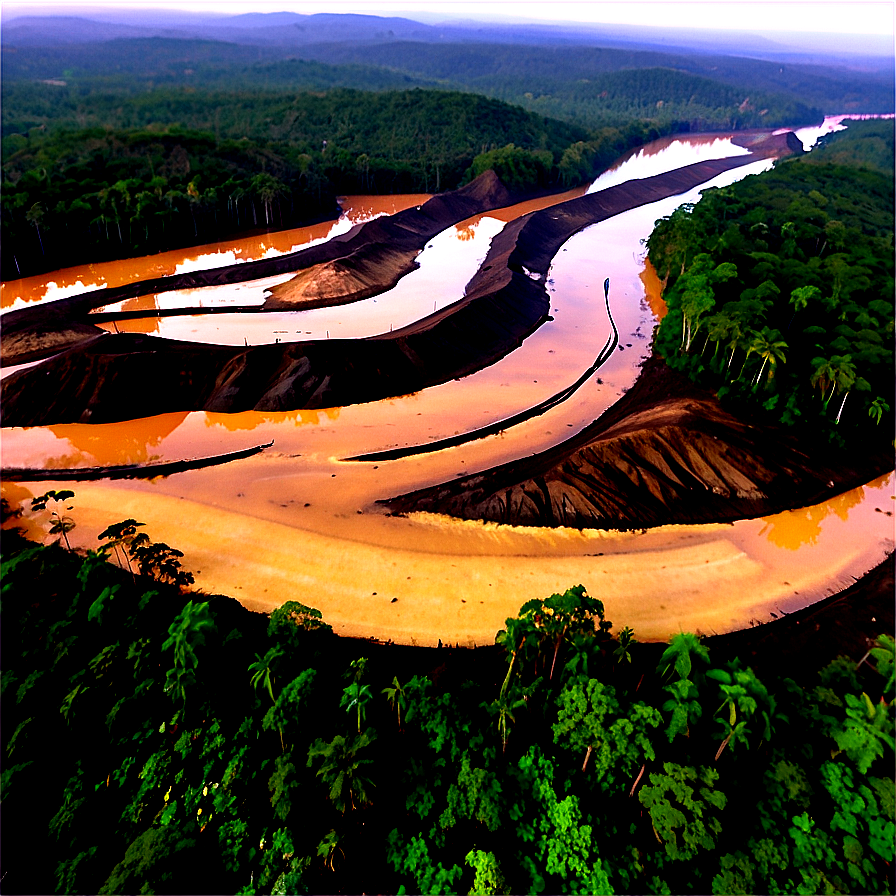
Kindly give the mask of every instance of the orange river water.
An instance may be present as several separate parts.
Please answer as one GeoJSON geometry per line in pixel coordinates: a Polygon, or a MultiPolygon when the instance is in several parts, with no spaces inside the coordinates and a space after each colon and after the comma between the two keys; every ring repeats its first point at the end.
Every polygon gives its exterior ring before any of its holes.
{"type": "MultiPolygon", "coordinates": [[[[275,414],[177,413],[119,423],[3,429],[1,447],[5,466],[75,467],[175,459],[221,453],[274,440],[274,447],[246,460],[146,481],[3,484],[3,497],[28,509],[31,497],[56,486],[73,489],[74,544],[96,548],[96,535],[109,524],[130,516],[144,523],[151,538],[178,547],[203,592],[231,594],[252,610],[269,611],[289,599],[317,607],[339,634],[418,644],[486,645],[523,602],[583,583],[618,627],[630,625],[641,640],[663,639],[682,629],[709,633],[734,630],[800,608],[846,586],[893,550],[894,482],[890,475],[817,506],[730,524],[667,527],[628,533],[498,526],[430,514],[390,517],[375,501],[544,450],[581,430],[633,384],[663,301],[641,244],[656,219],[699,197],[699,190],[603,221],[570,239],[557,255],[548,277],[553,317],[511,355],[480,373],[405,397],[346,407],[275,414]],[[607,276],[620,343],[610,360],[568,400],[542,416],[468,445],[381,463],[345,462],[345,457],[402,445],[420,444],[478,428],[537,403],[573,382],[598,354],[609,332],[601,285],[607,276]]],[[[147,258],[91,266],[3,284],[2,301],[6,308],[106,285],[285,252],[343,231],[359,220],[418,204],[427,197],[347,197],[341,221],[147,258]]],[[[569,199],[573,192],[473,218],[441,234],[420,257],[421,267],[382,297],[329,311],[334,331],[344,323],[360,336],[389,330],[381,308],[396,304],[413,320],[462,296],[456,279],[470,279],[500,224],[536,207],[569,199]]],[[[661,142],[638,152],[591,187],[652,173],[668,152],[667,167],[741,151],[718,138],[694,137],[661,142]]],[[[132,323],[150,333],[174,320],[181,338],[243,342],[244,317],[267,318],[264,314],[141,319],[132,323]]],[[[305,324],[304,312],[293,312],[289,319],[255,329],[249,342],[312,338],[327,321],[305,324]]],[[[26,511],[18,523],[38,535],[46,529],[46,517],[26,511]]],[[[218,302],[211,287],[181,299],[189,305],[218,302]]],[[[712,184],[724,183],[764,168],[761,162],[724,175],[712,184]]]]}

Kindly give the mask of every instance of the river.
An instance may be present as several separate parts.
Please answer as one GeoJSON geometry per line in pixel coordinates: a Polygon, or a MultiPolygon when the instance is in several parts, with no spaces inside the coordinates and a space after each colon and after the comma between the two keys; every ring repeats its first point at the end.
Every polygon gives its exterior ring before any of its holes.
{"type": "MultiPolygon", "coordinates": [[[[666,527],[641,533],[512,528],[423,514],[400,519],[381,512],[375,501],[546,449],[577,432],[606,410],[634,382],[661,304],[641,244],[656,219],[699,197],[699,189],[598,223],[569,240],[554,259],[549,278],[553,318],[503,360],[481,372],[410,396],[341,408],[273,414],[178,413],[114,424],[53,426],[2,430],[3,465],[61,467],[143,462],[214,454],[274,440],[274,447],[248,460],[150,481],[74,483],[74,541],[95,548],[97,534],[110,523],[131,516],[145,523],[151,537],[181,549],[200,589],[235,596],[251,609],[269,610],[290,599],[317,606],[338,633],[408,643],[484,644],[529,597],[544,597],[580,582],[604,601],[609,619],[635,629],[639,639],[662,639],[679,630],[729,631],[805,605],[848,584],[892,550],[893,478],[885,478],[813,508],[727,525],[666,527]],[[387,448],[423,444],[476,429],[536,404],[572,384],[593,361],[610,332],[601,288],[606,277],[620,344],[606,364],[566,401],[545,414],[491,437],[452,448],[376,464],[345,462],[346,457],[387,448]]],[[[310,312],[135,319],[125,325],[166,336],[236,344],[387,332],[457,300],[502,223],[530,210],[581,194],[581,190],[470,219],[437,236],[419,257],[420,268],[375,300],[310,312]]],[[[2,285],[5,308],[181,270],[215,266],[290,251],[344,231],[358,221],[420,203],[427,197],[347,197],[341,220],[221,246],[75,269],[2,285]]],[[[697,161],[742,153],[726,138],[697,136],[668,139],[634,152],[593,184],[591,190],[697,161]]],[[[135,303],[245,304],[262,299],[265,283],[138,298],[135,303]]],[[[56,485],[3,483],[3,496],[15,504],[56,485]]],[[[764,169],[766,161],[729,172],[709,185],[720,185],[764,169]]],[[[813,133],[797,132],[804,142],[815,142],[813,133]]],[[[25,519],[34,532],[40,521],[25,519]]]]}

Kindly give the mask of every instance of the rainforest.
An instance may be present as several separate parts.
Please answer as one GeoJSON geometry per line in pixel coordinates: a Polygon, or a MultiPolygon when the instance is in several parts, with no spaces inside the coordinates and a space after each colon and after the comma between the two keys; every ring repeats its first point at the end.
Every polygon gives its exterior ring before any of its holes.
{"type": "Polygon", "coordinates": [[[4,16],[2,142],[2,480],[0,724],[3,886],[8,893],[894,893],[896,705],[893,533],[894,146],[892,60],[775,48],[745,34],[707,49],[673,34],[421,22],[353,15],[107,16],[4,16]]]}

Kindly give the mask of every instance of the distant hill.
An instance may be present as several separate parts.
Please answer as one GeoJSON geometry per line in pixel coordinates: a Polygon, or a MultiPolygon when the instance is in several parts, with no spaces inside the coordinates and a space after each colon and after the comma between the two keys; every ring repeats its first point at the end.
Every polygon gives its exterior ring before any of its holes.
{"type": "Polygon", "coordinates": [[[380,42],[406,39],[434,43],[505,43],[538,46],[572,46],[635,47],[654,51],[746,56],[777,61],[840,61],[847,64],[877,56],[876,68],[883,72],[893,57],[892,41],[881,35],[822,35],[810,31],[782,32],[748,22],[742,31],[702,30],[639,25],[502,22],[452,19],[440,22],[431,14],[410,13],[408,17],[324,13],[307,15],[292,12],[252,13],[230,16],[214,12],[200,13],[171,10],[143,10],[124,7],[116,9],[83,7],[77,11],[81,24],[71,28],[71,15],[21,15],[14,10],[2,12],[3,42],[24,46],[47,46],[51,44],[107,40],[111,37],[166,36],[282,46],[338,41],[380,42]],[[133,32],[114,31],[113,26],[133,32]],[[93,22],[93,32],[86,26],[93,22]]]}
{"type": "MultiPolygon", "coordinates": [[[[75,83],[79,89],[135,93],[161,85],[218,88],[327,89],[333,86],[372,90],[417,86],[471,91],[515,103],[531,110],[594,127],[619,123],[620,116],[652,114],[713,127],[758,126],[765,122],[733,113],[730,105],[782,111],[784,117],[769,116],[770,124],[801,123],[811,112],[889,112],[894,108],[893,57],[853,56],[848,41],[839,37],[827,52],[797,46],[806,36],[753,33],[689,32],[679,29],[460,22],[427,24],[410,18],[347,14],[249,13],[237,16],[121,10],[70,16],[3,16],[2,72],[5,84],[25,80],[75,83]],[[601,104],[600,95],[606,91],[619,95],[619,80],[608,85],[601,76],[636,69],[669,70],[670,95],[662,91],[637,96],[630,91],[625,103],[601,104]],[[696,100],[690,109],[675,106],[684,89],[683,74],[735,87],[735,93],[708,107],[696,100]],[[312,69],[311,61],[334,67],[312,69]]],[[[869,42],[868,53],[879,48],[869,42]]]]}

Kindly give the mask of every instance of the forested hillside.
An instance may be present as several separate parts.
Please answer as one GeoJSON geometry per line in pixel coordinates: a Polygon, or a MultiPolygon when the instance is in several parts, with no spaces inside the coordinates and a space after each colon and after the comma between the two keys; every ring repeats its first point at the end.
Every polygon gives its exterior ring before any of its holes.
{"type": "MultiPolygon", "coordinates": [[[[850,88],[817,70],[811,80],[804,72],[757,60],[697,56],[688,58],[672,54],[593,47],[526,47],[477,44],[438,45],[405,42],[376,46],[336,45],[304,48],[303,56],[331,63],[363,63],[480,92],[557,117],[566,117],[589,126],[611,124],[632,116],[691,123],[695,130],[795,125],[819,119],[822,107],[846,111],[851,102],[845,94],[867,79],[859,75],[850,88]]],[[[885,87],[879,93],[869,78],[866,86],[876,95],[863,97],[868,104],[888,96],[885,87]]]]}
{"type": "MultiPolygon", "coordinates": [[[[476,158],[492,152],[492,167],[518,192],[573,186],[585,182],[627,149],[659,133],[638,121],[623,129],[607,128],[592,132],[477,95],[422,90],[374,93],[345,90],[316,94],[253,93],[223,94],[160,90],[129,99],[92,97],[94,127],[38,129],[4,138],[2,208],[3,278],[85,261],[139,254],[219,239],[241,230],[263,227],[281,228],[336,213],[335,195],[353,193],[433,192],[455,188],[469,179],[476,158]]],[[[83,113],[75,98],[56,93],[46,115],[54,121],[83,113]]]]}
{"type": "Polygon", "coordinates": [[[798,683],[721,656],[694,634],[678,634],[667,647],[638,644],[637,633],[605,619],[604,606],[580,586],[527,601],[498,635],[498,647],[475,652],[399,649],[336,639],[319,613],[294,598],[265,618],[224,597],[181,592],[190,579],[174,550],[147,537],[135,519],[113,524],[85,557],[63,549],[77,516],[77,497],[63,491],[38,498],[29,527],[44,518],[63,544],[40,548],[4,533],[2,718],[6,756],[2,776],[5,892],[182,893],[823,893],[892,893],[894,644],[884,631],[862,656],[792,670],[798,683]]]}
{"type": "Polygon", "coordinates": [[[501,99],[541,113],[591,127],[622,124],[635,117],[699,129],[792,126],[820,119],[820,106],[839,111],[871,111],[888,96],[860,74],[850,88],[823,71],[781,74],[781,67],[758,61],[717,60],[715,66],[666,54],[591,48],[543,48],[478,44],[445,46],[409,42],[370,46],[343,45],[311,46],[301,49],[301,58],[276,59],[283,53],[260,53],[256,47],[156,39],[112,41],[99,47],[88,45],[15,53],[4,65],[10,99],[3,113],[4,134],[37,124],[76,120],[72,113],[96,114],[115,97],[136,96],[163,87],[218,88],[232,91],[252,89],[327,89],[344,86],[373,90],[432,85],[448,90],[464,90],[501,99]],[[53,89],[66,98],[56,106],[56,115],[42,117],[41,102],[54,102],[53,89]],[[21,88],[42,81],[54,81],[43,92],[21,88]],[[94,104],[91,94],[110,95],[94,104]]]}
{"type": "Polygon", "coordinates": [[[893,85],[876,66],[800,64],[702,53],[662,52],[634,45],[607,47],[581,45],[584,38],[559,31],[536,46],[537,32],[507,30],[507,44],[495,43],[500,27],[479,32],[434,28],[405,19],[337,15],[220,17],[174,16],[167,31],[136,13],[125,22],[36,17],[13,19],[4,33],[2,127],[3,138],[2,277],[9,278],[86,260],[98,260],[218,239],[252,227],[284,227],[335,213],[334,196],[352,192],[440,191],[461,185],[488,152],[512,188],[522,192],[583,184],[629,148],[660,135],[686,131],[794,126],[819,121],[825,111],[892,109],[893,85]]]}
{"type": "Polygon", "coordinates": [[[715,389],[749,415],[764,415],[784,424],[815,427],[830,438],[856,444],[863,438],[892,438],[894,249],[894,127],[891,121],[853,122],[846,131],[829,135],[809,156],[777,162],[774,170],[721,189],[706,191],[696,206],[684,206],[658,224],[648,241],[649,257],[667,284],[663,294],[670,310],[656,333],[656,345],[669,363],[715,389]]]}

